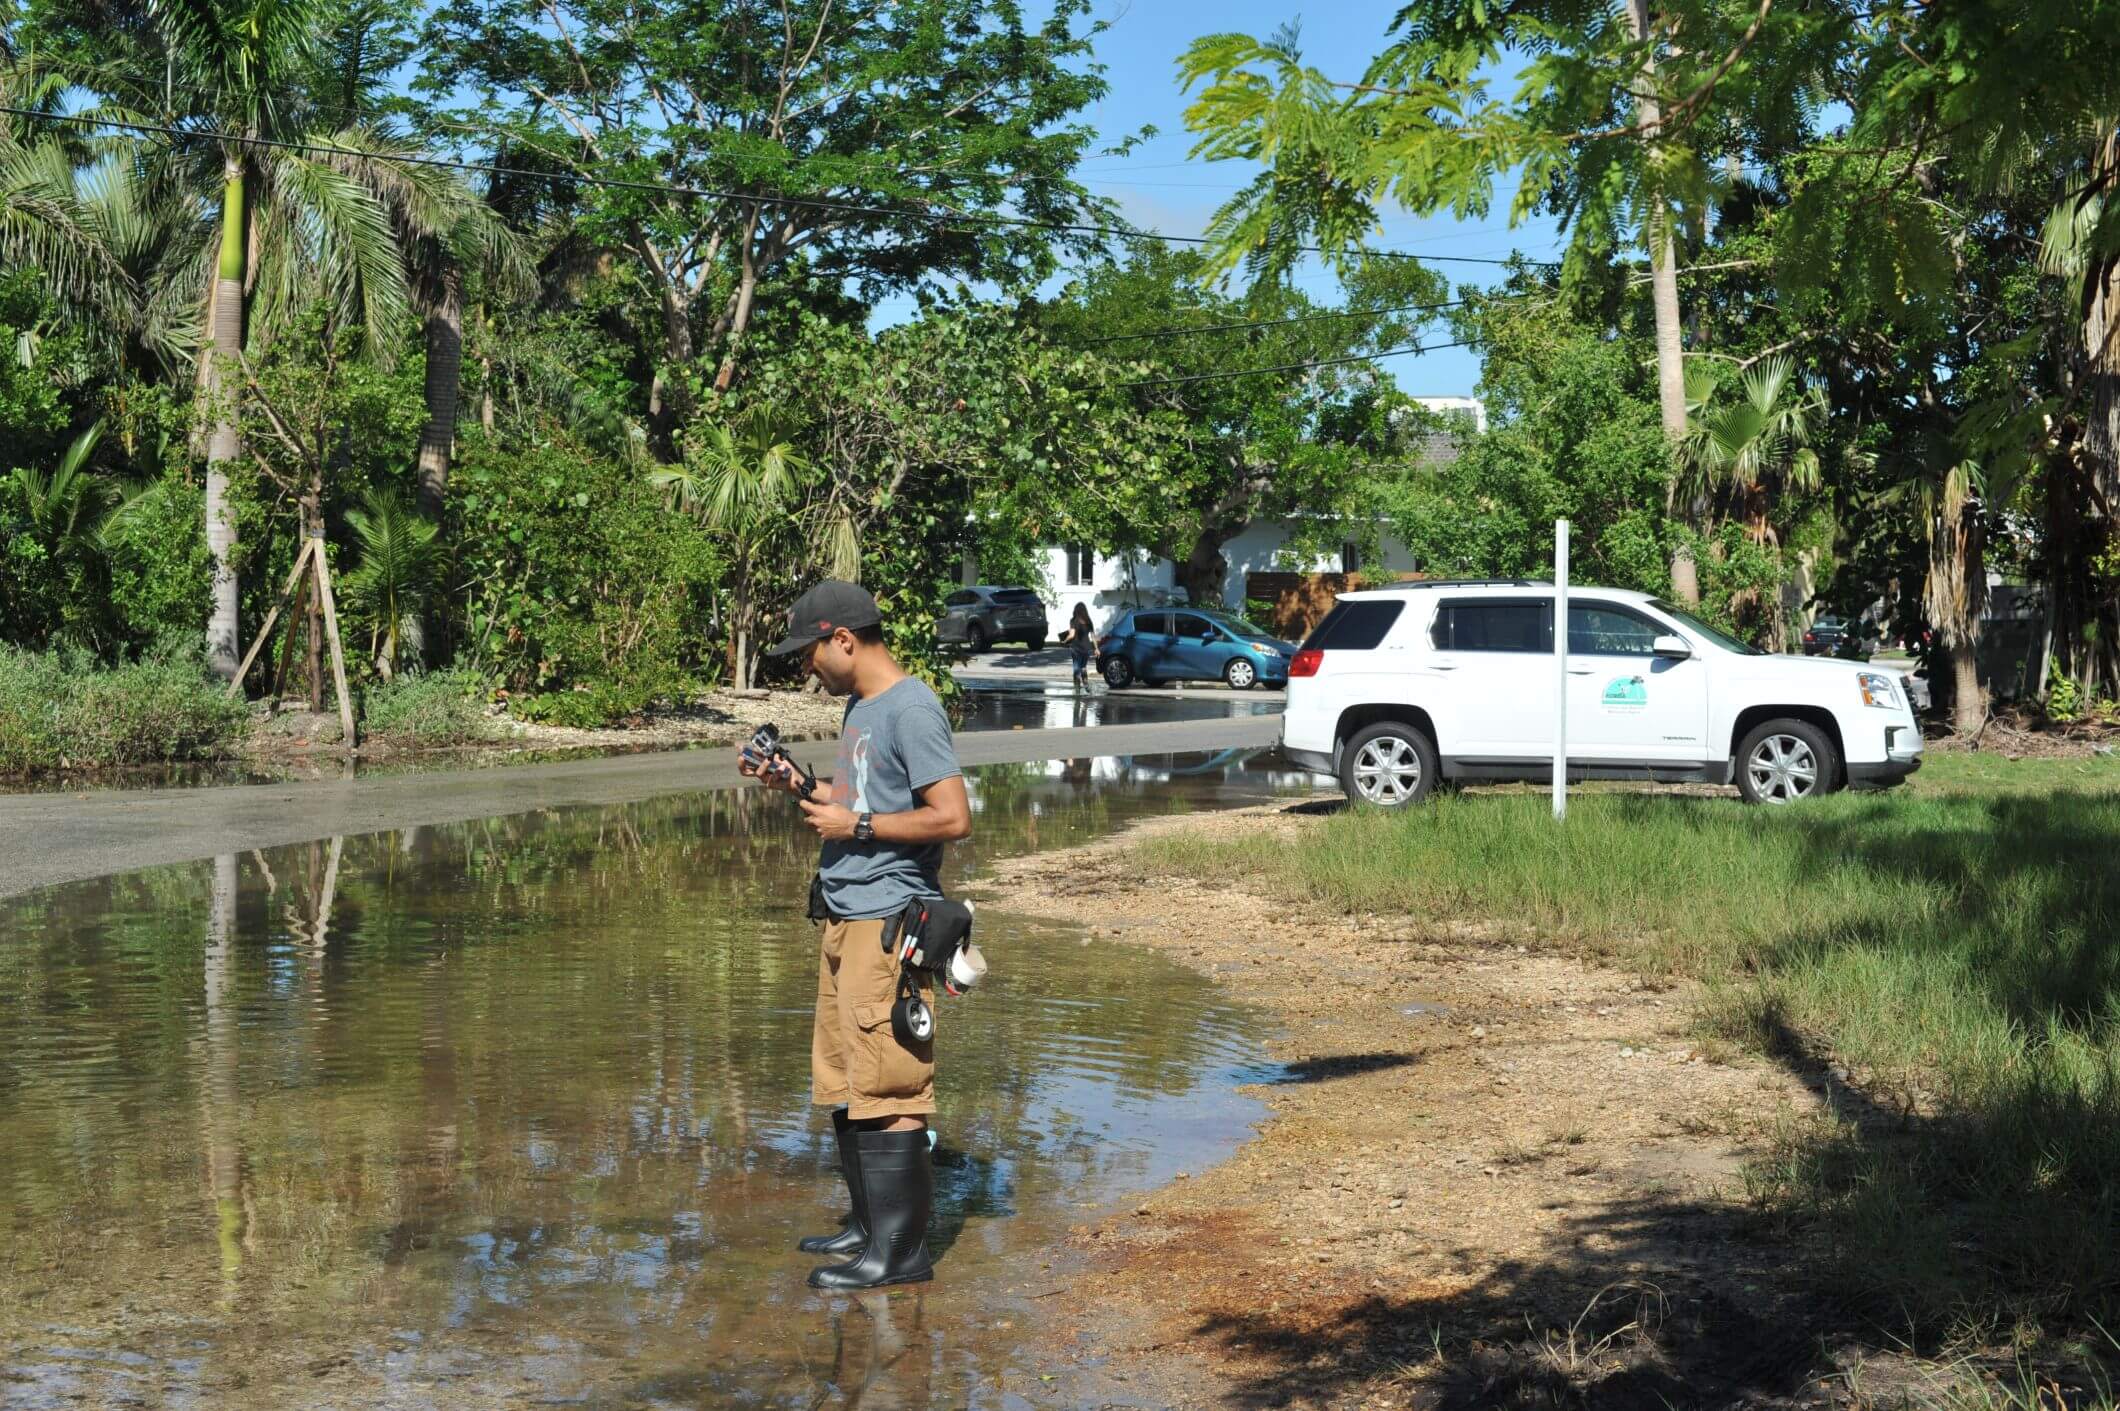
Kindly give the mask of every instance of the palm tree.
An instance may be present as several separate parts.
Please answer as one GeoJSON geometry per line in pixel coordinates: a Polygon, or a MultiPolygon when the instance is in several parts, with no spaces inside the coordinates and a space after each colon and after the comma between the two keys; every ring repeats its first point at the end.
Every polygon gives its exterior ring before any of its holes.
{"type": "Polygon", "coordinates": [[[812,464],[797,445],[794,425],[775,409],[761,406],[742,412],[734,420],[696,423],[684,440],[683,462],[650,471],[650,481],[670,492],[675,504],[725,541],[730,557],[732,684],[747,690],[751,681],[752,633],[756,623],[756,589],[767,548],[795,528],[800,497],[812,480],[812,464]]]}
{"type": "MultiPolygon", "coordinates": [[[[345,56],[328,48],[336,0],[149,0],[169,66],[184,86],[146,83],[117,97],[112,115],[148,110],[165,123],[204,125],[231,136],[202,158],[196,146],[171,151],[162,179],[169,188],[212,206],[213,258],[182,262],[197,281],[207,320],[199,384],[211,431],[206,445],[208,539],[215,558],[215,599],[208,646],[217,668],[232,675],[238,623],[235,577],[228,561],[235,540],[224,467],[243,453],[234,372],[245,353],[320,297],[331,305],[337,325],[361,330],[367,354],[388,362],[413,307],[407,266],[422,240],[467,253],[506,245],[499,221],[453,174],[405,161],[418,150],[388,133],[346,121],[364,79],[335,70],[345,56]],[[180,93],[190,105],[173,114],[155,107],[180,93]],[[292,144],[265,147],[256,138],[292,144]]],[[[447,419],[453,424],[454,390],[449,380],[447,419]]]]}
{"type": "Polygon", "coordinates": [[[1912,483],[1927,529],[1928,562],[1924,593],[1924,613],[1946,653],[1953,675],[1953,724],[1959,735],[1973,735],[1984,724],[1987,712],[1986,691],[1978,676],[1977,653],[1987,601],[1982,467],[1962,459],[1912,483]]]}
{"type": "MultiPolygon", "coordinates": [[[[37,120],[10,114],[0,118],[0,267],[32,267],[41,270],[58,300],[93,316],[82,321],[93,327],[128,325],[138,289],[110,244],[109,212],[75,179],[92,152],[64,130],[40,126],[37,120]]],[[[62,78],[10,62],[0,66],[0,103],[57,114],[56,102],[67,86],[62,78]]]]}
{"type": "Polygon", "coordinates": [[[441,559],[437,524],[420,516],[396,490],[372,490],[365,498],[362,508],[347,511],[347,520],[361,548],[360,564],[345,580],[350,600],[371,616],[370,655],[385,682],[393,678],[399,662],[401,634],[408,622],[416,622],[439,577],[441,559]]]}
{"type": "Polygon", "coordinates": [[[1795,384],[1792,360],[1774,355],[1741,370],[1739,397],[1733,404],[1715,405],[1722,378],[1709,364],[1695,362],[1687,368],[1688,429],[1682,448],[1681,494],[1705,496],[1721,490],[1735,497],[1747,534],[1754,542],[1779,548],[1779,536],[1772,519],[1775,493],[1815,490],[1820,482],[1820,463],[1811,445],[1827,414],[1823,392],[1795,384]]]}
{"type": "Polygon", "coordinates": [[[106,513],[120,498],[114,486],[92,472],[89,465],[103,430],[100,422],[74,439],[50,472],[24,467],[14,468],[0,483],[0,502],[9,502],[50,570],[62,581],[86,573],[99,560],[102,543],[100,531],[106,513]]]}

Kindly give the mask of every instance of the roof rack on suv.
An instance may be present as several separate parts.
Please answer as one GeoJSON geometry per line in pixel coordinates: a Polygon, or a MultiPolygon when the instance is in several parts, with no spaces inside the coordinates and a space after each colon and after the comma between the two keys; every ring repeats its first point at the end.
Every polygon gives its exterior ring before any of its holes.
{"type": "Polygon", "coordinates": [[[1440,579],[1406,580],[1381,585],[1369,591],[1395,591],[1474,587],[1552,587],[1550,580],[1537,580],[1521,578],[1494,578],[1490,579],[1440,579]]]}

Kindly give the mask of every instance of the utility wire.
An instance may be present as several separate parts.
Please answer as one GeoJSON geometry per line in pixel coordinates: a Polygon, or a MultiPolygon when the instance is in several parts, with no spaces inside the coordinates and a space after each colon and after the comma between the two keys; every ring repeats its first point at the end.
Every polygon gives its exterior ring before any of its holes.
{"type": "Polygon", "coordinates": [[[1414,344],[1368,353],[1273,366],[1132,381],[1121,385],[1136,387],[1185,384],[1247,376],[1303,371],[1334,365],[1368,361],[1388,357],[1470,346],[1470,340],[1428,345],[1414,344]]]}
{"type": "MultiPolygon", "coordinates": [[[[136,121],[50,113],[0,103],[0,112],[31,120],[163,136],[175,141],[220,142],[314,155],[346,157],[467,172],[662,194],[761,203],[847,215],[921,221],[942,225],[1007,227],[1202,246],[1219,243],[1206,236],[1178,236],[1078,222],[1041,221],[1027,218],[957,213],[931,213],[849,202],[537,170],[491,163],[475,163],[407,153],[377,153],[323,143],[292,141],[206,129],[188,129],[136,121]]],[[[1515,260],[1482,257],[1412,254],[1405,251],[1360,251],[1364,256],[1507,267],[1515,260]]],[[[1320,246],[1294,246],[1298,253],[1335,254],[1320,246]]],[[[1525,261],[1549,266],[1554,261],[1525,261]]]]}
{"type": "Polygon", "coordinates": [[[1460,299],[1437,303],[1325,311],[1270,320],[1239,321],[1204,325],[1170,327],[1101,337],[1068,344],[1069,347],[1084,348],[1163,337],[1277,327],[1332,319],[1414,312],[1433,312],[1481,302],[1507,302],[1532,296],[1520,295],[1487,299],[1479,297],[1460,299]]]}

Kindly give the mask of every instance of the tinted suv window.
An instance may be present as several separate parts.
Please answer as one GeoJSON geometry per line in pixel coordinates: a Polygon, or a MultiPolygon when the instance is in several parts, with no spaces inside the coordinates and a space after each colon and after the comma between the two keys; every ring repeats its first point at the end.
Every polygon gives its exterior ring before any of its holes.
{"type": "Polygon", "coordinates": [[[992,594],[994,603],[1006,605],[1014,605],[1041,602],[1039,595],[1033,590],[1012,588],[998,590],[992,594]]]}
{"type": "Polygon", "coordinates": [[[1438,650],[1533,653],[1551,651],[1551,603],[1532,600],[1512,600],[1483,602],[1449,601],[1439,605],[1431,637],[1438,650]]]}
{"type": "Polygon", "coordinates": [[[1305,649],[1328,650],[1371,650],[1380,645],[1403,610],[1405,604],[1400,601],[1377,599],[1339,601],[1303,643],[1305,649]]]}
{"type": "Polygon", "coordinates": [[[1172,634],[1180,637],[1197,639],[1205,636],[1209,629],[1209,624],[1206,618],[1193,614],[1174,614],[1172,634]]]}
{"type": "Polygon", "coordinates": [[[979,600],[977,594],[967,591],[962,591],[951,594],[946,600],[946,606],[955,607],[969,605],[979,600]]]}
{"type": "Polygon", "coordinates": [[[1169,613],[1137,612],[1133,617],[1130,630],[1136,634],[1168,634],[1169,613]]]}
{"type": "Polygon", "coordinates": [[[1655,637],[1663,630],[1630,611],[1611,605],[1575,605],[1569,605],[1569,652],[1576,654],[1651,656],[1655,637]]]}

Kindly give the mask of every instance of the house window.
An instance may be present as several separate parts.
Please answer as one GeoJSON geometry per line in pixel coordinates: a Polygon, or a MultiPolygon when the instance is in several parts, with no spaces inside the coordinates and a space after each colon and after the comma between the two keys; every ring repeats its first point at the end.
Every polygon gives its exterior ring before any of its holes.
{"type": "Polygon", "coordinates": [[[1066,563],[1066,586],[1075,587],[1091,586],[1094,580],[1095,556],[1093,549],[1088,544],[1072,544],[1065,547],[1066,563]]]}
{"type": "Polygon", "coordinates": [[[1353,541],[1345,541],[1342,547],[1340,556],[1342,573],[1352,575],[1361,571],[1361,556],[1359,546],[1353,541]]]}

